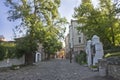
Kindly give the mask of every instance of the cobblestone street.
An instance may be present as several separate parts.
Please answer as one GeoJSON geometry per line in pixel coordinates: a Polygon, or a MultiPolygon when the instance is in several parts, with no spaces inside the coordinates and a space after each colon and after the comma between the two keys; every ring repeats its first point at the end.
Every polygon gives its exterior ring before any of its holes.
{"type": "Polygon", "coordinates": [[[40,62],[32,66],[29,66],[21,68],[18,70],[9,70],[1,72],[0,73],[0,80],[108,80],[103,77],[99,77],[99,76],[98,72],[94,72],[89,69],[87,68],[89,67],[81,66],[79,64],[72,62],[74,63],[70,63],[69,60],[61,59],[55,59],[57,60],[52,60],[48,61],[40,62]]]}

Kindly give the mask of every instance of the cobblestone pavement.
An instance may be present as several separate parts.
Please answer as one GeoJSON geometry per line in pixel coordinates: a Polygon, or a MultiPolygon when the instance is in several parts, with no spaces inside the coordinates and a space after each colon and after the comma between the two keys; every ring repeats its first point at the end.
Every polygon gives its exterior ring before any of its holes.
{"type": "MultiPolygon", "coordinates": [[[[18,70],[9,70],[0,72],[0,80],[107,80],[107,79],[103,77],[99,77],[99,76],[98,72],[94,72],[89,69],[87,68],[89,67],[81,66],[78,64],[74,62],[72,63],[69,62],[69,60],[64,60],[66,59],[63,60],[57,59],[55,60],[40,62],[32,66],[29,66],[21,68],[18,70]]],[[[110,80],[109,78],[108,80],[110,80]]]]}

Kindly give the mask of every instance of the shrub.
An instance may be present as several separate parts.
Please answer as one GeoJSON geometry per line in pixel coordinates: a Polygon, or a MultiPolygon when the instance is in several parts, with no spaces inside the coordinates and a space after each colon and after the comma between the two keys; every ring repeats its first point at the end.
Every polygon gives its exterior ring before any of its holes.
{"type": "Polygon", "coordinates": [[[3,60],[5,56],[5,47],[3,47],[0,43],[0,60],[3,60]]]}
{"type": "Polygon", "coordinates": [[[80,64],[86,64],[87,62],[86,57],[86,53],[83,51],[81,51],[76,57],[76,62],[80,64]]]}
{"type": "Polygon", "coordinates": [[[17,70],[21,67],[18,65],[12,65],[11,68],[13,70],[17,70]]]}
{"type": "Polygon", "coordinates": [[[0,60],[3,60],[9,58],[14,58],[16,53],[15,52],[15,44],[14,43],[4,42],[0,42],[0,60]]]}

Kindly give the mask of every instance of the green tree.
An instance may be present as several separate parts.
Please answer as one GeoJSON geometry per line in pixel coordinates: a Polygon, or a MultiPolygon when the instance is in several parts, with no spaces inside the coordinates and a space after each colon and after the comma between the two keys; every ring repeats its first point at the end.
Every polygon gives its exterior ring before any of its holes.
{"type": "MultiPolygon", "coordinates": [[[[64,22],[64,18],[60,18],[58,11],[58,7],[60,6],[60,0],[14,0],[6,0],[6,5],[12,9],[8,11],[9,15],[8,19],[11,21],[19,20],[20,21],[20,25],[16,26],[16,30],[17,30],[21,33],[25,33],[25,35],[23,39],[19,41],[18,40],[17,46],[18,52],[19,50],[21,54],[18,55],[21,55],[23,51],[24,54],[30,54],[33,55],[35,52],[37,48],[37,43],[43,43],[44,45],[45,40],[48,40],[45,38],[51,36],[60,37],[60,35],[64,29],[59,27],[62,22],[64,22]],[[47,36],[47,35],[50,31],[52,34],[47,36]],[[60,24],[58,23],[60,22],[60,24]]],[[[28,64],[32,64],[32,59],[31,62],[25,62],[28,64]]],[[[27,56],[29,55],[25,55],[27,56]]],[[[28,59],[27,61],[29,61],[28,59]]]]}
{"type": "Polygon", "coordinates": [[[59,41],[57,36],[54,36],[57,34],[53,35],[54,33],[48,31],[46,34],[46,36],[43,42],[44,52],[45,50],[46,59],[50,59],[50,55],[54,55],[56,51],[59,51],[62,47],[62,43],[59,41]]]}
{"type": "Polygon", "coordinates": [[[111,48],[113,46],[119,45],[118,41],[119,42],[118,36],[119,37],[118,35],[120,35],[120,29],[117,29],[120,27],[119,22],[119,18],[117,18],[117,14],[119,13],[119,8],[116,8],[116,4],[112,3],[111,0],[105,0],[107,1],[101,0],[100,1],[100,3],[98,8],[93,7],[93,6],[90,1],[86,2],[83,2],[79,7],[75,8],[75,12],[74,17],[78,19],[78,23],[83,24],[82,26],[78,28],[78,30],[82,30],[89,40],[94,34],[95,34],[99,36],[104,45],[104,48],[111,48]]]}
{"type": "Polygon", "coordinates": [[[37,44],[36,40],[32,39],[31,39],[30,35],[27,36],[19,38],[16,39],[16,57],[20,58],[21,57],[25,54],[25,64],[32,64],[33,60],[34,62],[34,57],[33,57],[37,50],[38,45],[37,44]],[[32,40],[32,41],[31,42],[31,40],[32,40]]]}

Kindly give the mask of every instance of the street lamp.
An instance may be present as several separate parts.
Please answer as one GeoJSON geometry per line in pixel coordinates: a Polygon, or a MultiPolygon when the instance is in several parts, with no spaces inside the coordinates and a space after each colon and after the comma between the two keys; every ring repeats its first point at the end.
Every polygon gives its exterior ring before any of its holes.
{"type": "Polygon", "coordinates": [[[70,46],[70,63],[72,63],[72,52],[71,43],[70,46]]]}
{"type": "Polygon", "coordinates": [[[73,47],[74,49],[73,44],[73,37],[72,40],[70,44],[70,63],[72,63],[72,59],[73,47]]]}

